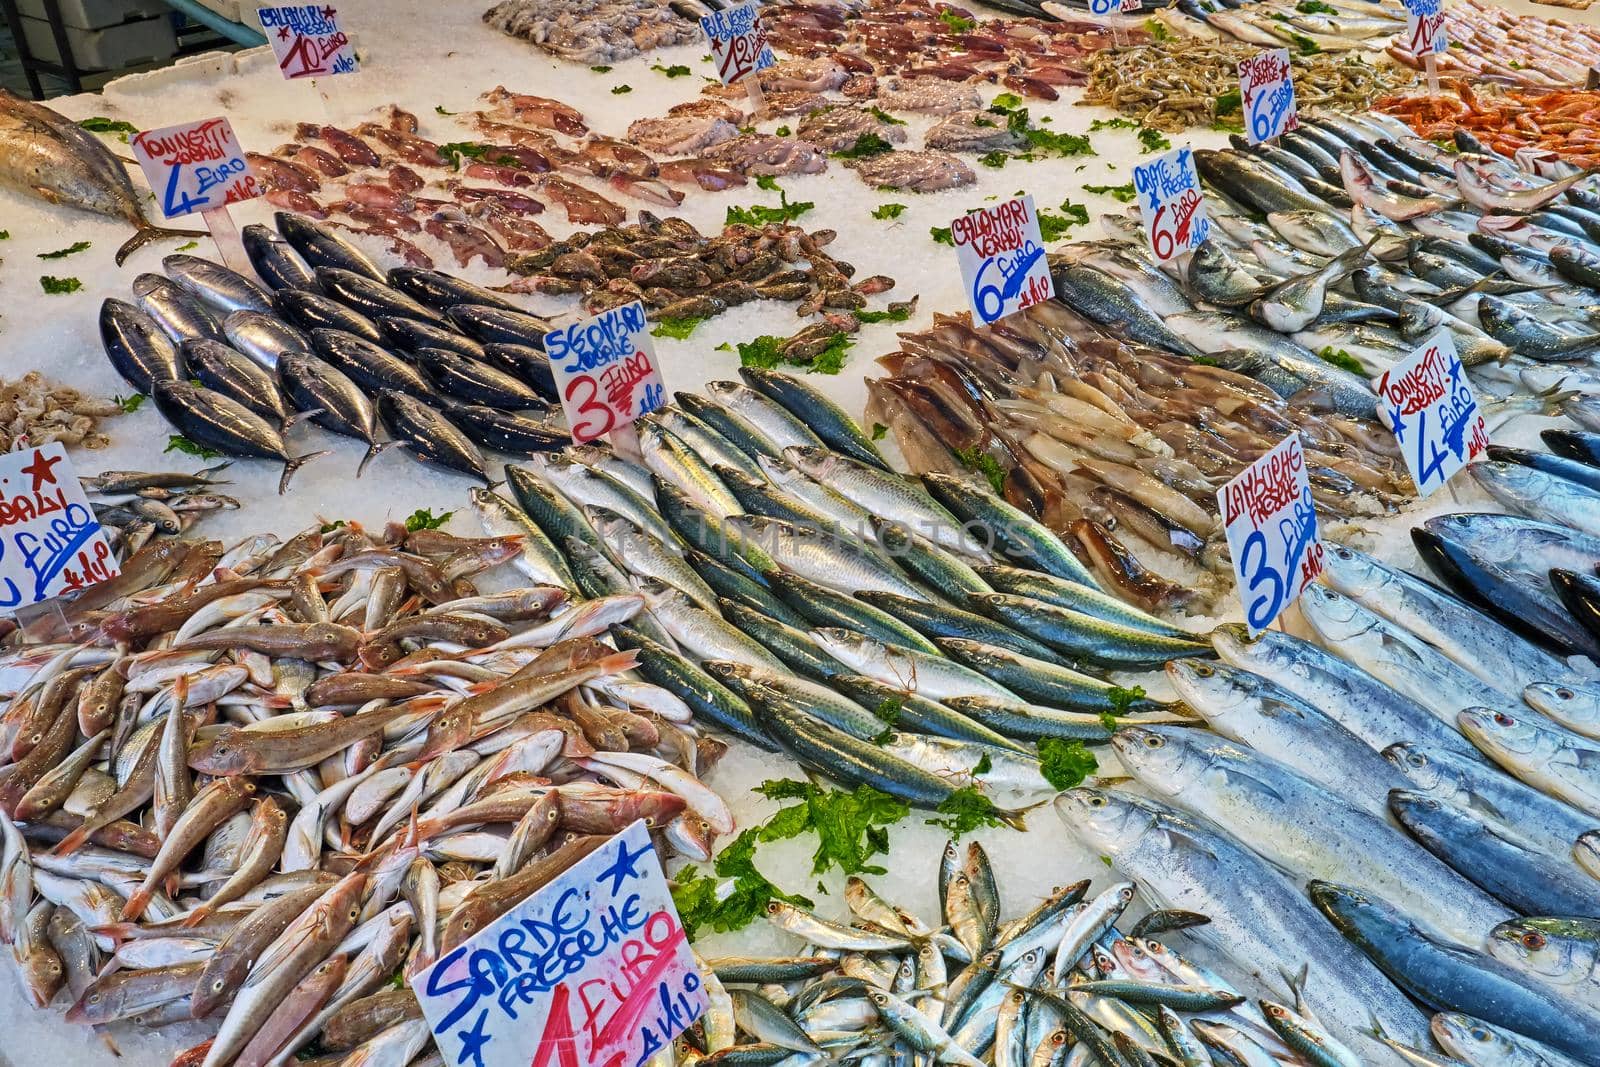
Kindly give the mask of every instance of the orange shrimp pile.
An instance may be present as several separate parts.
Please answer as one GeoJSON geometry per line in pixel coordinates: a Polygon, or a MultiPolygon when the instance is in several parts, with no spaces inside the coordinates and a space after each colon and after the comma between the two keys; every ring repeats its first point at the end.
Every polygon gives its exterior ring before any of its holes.
{"type": "Polygon", "coordinates": [[[1545,150],[1580,166],[1600,166],[1600,92],[1575,90],[1550,91],[1519,89],[1492,96],[1480,96],[1464,83],[1459,83],[1456,96],[1388,96],[1376,102],[1376,109],[1402,117],[1422,138],[1450,138],[1457,128],[1470,132],[1498,152],[1509,156],[1521,149],[1545,150]]]}

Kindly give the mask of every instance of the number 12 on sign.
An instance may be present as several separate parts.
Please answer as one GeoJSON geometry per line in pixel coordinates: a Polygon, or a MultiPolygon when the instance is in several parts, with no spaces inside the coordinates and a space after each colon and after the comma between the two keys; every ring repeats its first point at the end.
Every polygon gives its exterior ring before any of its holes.
{"type": "Polygon", "coordinates": [[[1223,486],[1217,494],[1246,623],[1252,637],[1265,630],[1323,569],[1323,550],[1300,436],[1293,433],[1223,486]]]}

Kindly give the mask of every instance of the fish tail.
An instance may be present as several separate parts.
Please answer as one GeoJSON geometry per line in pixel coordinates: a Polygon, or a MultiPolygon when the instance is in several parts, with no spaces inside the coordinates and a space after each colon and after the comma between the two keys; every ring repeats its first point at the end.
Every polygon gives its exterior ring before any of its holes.
{"type": "Polygon", "coordinates": [[[372,442],[358,465],[357,478],[361,477],[370,462],[389,449],[402,443],[396,439],[386,442],[372,442]]]}
{"type": "Polygon", "coordinates": [[[203,922],[211,913],[211,904],[203,903],[192,910],[180,923],[181,928],[191,928],[203,922]]]}
{"type": "Polygon", "coordinates": [[[604,657],[595,661],[592,665],[600,675],[614,674],[637,667],[638,649],[628,649],[604,657]]]}
{"type": "Polygon", "coordinates": [[[81,847],[93,831],[86,820],[84,823],[64,837],[52,850],[52,855],[63,856],[69,855],[81,847]]]}
{"type": "Polygon", "coordinates": [[[286,492],[290,481],[294,474],[305,464],[313,459],[329,454],[328,450],[319,450],[286,460],[279,485],[280,496],[286,492]]]}
{"type": "Polygon", "coordinates": [[[209,231],[177,229],[144,224],[138,227],[135,233],[117,249],[115,263],[120,267],[131,254],[151,241],[166,238],[189,238],[210,237],[209,231]]]}
{"type": "Polygon", "coordinates": [[[140,887],[127,900],[120,917],[123,922],[135,922],[142,915],[148,906],[154,892],[153,888],[140,887]]]}
{"type": "Polygon", "coordinates": [[[1003,823],[1015,830],[1023,831],[1027,829],[1023,812],[1017,811],[1001,811],[997,816],[1003,823]]]}

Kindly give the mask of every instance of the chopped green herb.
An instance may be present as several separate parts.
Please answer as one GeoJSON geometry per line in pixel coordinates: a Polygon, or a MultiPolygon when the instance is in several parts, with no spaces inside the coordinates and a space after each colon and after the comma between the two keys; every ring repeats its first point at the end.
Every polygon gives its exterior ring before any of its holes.
{"type": "Polygon", "coordinates": [[[620,95],[632,92],[632,86],[625,84],[621,84],[613,87],[610,91],[612,95],[620,95]]]}
{"type": "Polygon", "coordinates": [[[657,322],[650,332],[653,337],[665,337],[680,340],[685,340],[690,336],[698,325],[705,321],[705,316],[685,316],[683,317],[663,318],[657,322]]]}
{"type": "Polygon", "coordinates": [[[1305,35],[1291,32],[1289,36],[1290,41],[1294,44],[1301,55],[1309,55],[1322,53],[1322,49],[1313,39],[1305,35]]]}
{"type": "Polygon", "coordinates": [[[1108,692],[1107,697],[1111,704],[1113,713],[1120,715],[1126,715],[1134,704],[1145,699],[1147,695],[1146,690],[1141,686],[1123,687],[1113,685],[1108,692]]]}
{"type": "MultiPolygon", "coordinates": [[[[772,335],[762,335],[748,342],[738,342],[736,346],[741,366],[768,369],[774,368],[784,361],[781,347],[783,339],[772,335]]],[[[734,347],[725,342],[717,347],[718,351],[733,351],[734,347]]]]}
{"type": "Polygon", "coordinates": [[[1508,59],[1507,63],[1510,68],[1514,70],[1522,69],[1523,65],[1515,59],[1508,59]]]}
{"type": "Polygon", "coordinates": [[[713,60],[713,56],[710,54],[704,54],[700,57],[700,61],[705,62],[710,62],[713,60]]]}
{"type": "Polygon", "coordinates": [[[1146,20],[1144,24],[1145,29],[1149,32],[1154,40],[1160,42],[1173,40],[1173,35],[1169,28],[1157,18],[1152,17],[1146,20]]]}
{"type": "Polygon", "coordinates": [[[781,191],[774,177],[770,175],[758,175],[756,178],[756,184],[759,189],[770,191],[781,191]]]}
{"type": "Polygon", "coordinates": [[[129,134],[136,133],[138,129],[133,125],[125,121],[111,119],[101,116],[97,116],[82,120],[78,123],[80,127],[91,132],[104,133],[117,133],[121,142],[127,143],[129,134]]]}
{"type": "Polygon", "coordinates": [[[113,402],[119,406],[124,413],[131,413],[137,411],[146,399],[145,394],[136,393],[128,396],[117,395],[113,397],[113,402]]]}
{"type": "Polygon", "coordinates": [[[975,20],[962,17],[956,14],[953,10],[947,9],[940,11],[938,18],[952,33],[965,33],[975,28],[976,24],[975,20]]]}
{"type": "Polygon", "coordinates": [[[61,259],[85,250],[91,247],[91,241],[79,241],[68,247],[50,252],[36,254],[36,258],[47,260],[61,259]]]}
{"type": "Polygon", "coordinates": [[[806,897],[782,892],[754,866],[753,858],[759,830],[752,828],[742,832],[714,859],[712,868],[716,878],[709,877],[696,868],[684,867],[673,878],[672,897],[685,929],[692,940],[702,928],[724,933],[741,929],[762,915],[770,901],[777,899],[805,908],[813,907],[813,902],[806,897]],[[732,879],[731,886],[717,879],[732,879]]]}
{"type": "Polygon", "coordinates": [[[809,831],[816,834],[818,843],[813,855],[813,875],[823,875],[836,866],[844,875],[887,873],[883,867],[869,863],[874,856],[887,854],[889,848],[888,827],[909,815],[908,804],[865,784],[847,791],[807,782],[781,779],[765,781],[755,791],[775,801],[795,800],[801,802],[782,809],[757,830],[763,842],[793,838],[809,831]]]}
{"type": "Polygon", "coordinates": [[[780,188],[780,205],[776,207],[757,205],[745,208],[731,206],[726,209],[725,218],[725,225],[746,224],[756,226],[760,226],[770,223],[783,223],[792,221],[815,207],[814,202],[803,201],[790,203],[785,194],[780,188]]]}
{"type": "Polygon", "coordinates": [[[441,116],[451,116],[455,114],[455,112],[449,111],[442,107],[442,105],[436,105],[434,109],[437,114],[441,116]]]}
{"type": "Polygon", "coordinates": [[[935,242],[954,246],[954,241],[952,231],[950,227],[936,227],[930,227],[930,235],[935,242]]]}
{"type": "Polygon", "coordinates": [[[1203,355],[1198,355],[1191,358],[1191,362],[1197,365],[1208,366],[1220,366],[1217,360],[1211,357],[1203,355]]]}
{"type": "Polygon", "coordinates": [[[781,125],[775,129],[774,133],[776,136],[785,137],[791,136],[791,130],[789,126],[785,125],[781,125]]]}
{"type": "Polygon", "coordinates": [[[1137,136],[1144,150],[1148,152],[1166,151],[1172,147],[1170,140],[1159,131],[1151,128],[1145,128],[1140,130],[1137,136]]]}
{"type": "Polygon", "coordinates": [[[1041,775],[1055,788],[1062,791],[1079,786],[1089,775],[1098,771],[1098,761],[1081,741],[1048,737],[1040,739],[1037,746],[1041,764],[1041,775]]]}
{"type": "Polygon", "coordinates": [[[974,471],[983,475],[997,495],[1003,495],[1005,471],[993,456],[974,445],[969,448],[959,448],[952,450],[955,457],[965,466],[974,471]]]}
{"type": "Polygon", "coordinates": [[[904,706],[904,700],[889,697],[880,702],[873,710],[873,715],[891,727],[897,725],[904,706]]]}
{"type": "Polygon", "coordinates": [[[174,249],[174,252],[179,253],[188,251],[198,247],[198,242],[194,240],[191,240],[182,245],[178,246],[174,249]]]}
{"type": "Polygon", "coordinates": [[[868,110],[879,122],[889,125],[905,125],[905,121],[899,119],[884,111],[876,106],[869,106],[868,110]]]}
{"type": "Polygon", "coordinates": [[[1104,855],[1103,854],[1099,856],[1100,861],[1107,867],[1111,869],[1114,865],[1110,856],[1104,855]]]}
{"type": "Polygon", "coordinates": [[[1109,195],[1120,202],[1132,202],[1136,197],[1133,182],[1117,186],[1097,185],[1087,185],[1083,187],[1086,192],[1104,194],[1109,195]]]}
{"type": "Polygon", "coordinates": [[[415,532],[421,530],[436,530],[446,524],[454,514],[454,511],[447,511],[435,516],[430,509],[416,509],[404,522],[405,527],[408,532],[415,532]]]}
{"type": "Polygon", "coordinates": [[[1213,122],[1210,128],[1216,131],[1241,134],[1245,131],[1242,122],[1234,122],[1218,120],[1213,122]]]}
{"type": "Polygon", "coordinates": [[[589,69],[593,72],[598,73],[609,73],[613,68],[609,65],[602,65],[591,65],[589,69]]]}
{"type": "Polygon", "coordinates": [[[891,143],[875,132],[859,134],[853,146],[832,154],[835,158],[850,159],[868,158],[894,151],[891,143]]]}
{"type": "Polygon", "coordinates": [[[77,277],[60,277],[45,275],[39,278],[41,287],[46,294],[55,295],[69,294],[82,289],[82,283],[77,277]]]}
{"type": "MultiPolygon", "coordinates": [[[[1032,125],[1028,108],[1020,107],[1021,99],[1014,94],[1004,93],[997,96],[988,109],[990,113],[1005,116],[1008,129],[1024,138],[1031,148],[1061,156],[1090,155],[1095,154],[1087,136],[1055,133],[1032,125]]],[[[1034,157],[1026,154],[1020,154],[1013,157],[1026,160],[1034,157]]]]}
{"type": "Polygon", "coordinates": [[[196,443],[181,435],[170,435],[164,453],[175,451],[200,458],[207,459],[216,458],[222,455],[222,453],[196,443]]]}
{"type": "Polygon", "coordinates": [[[438,151],[451,165],[452,169],[459,170],[462,158],[479,159],[484,158],[489,150],[490,146],[474,142],[451,142],[438,145],[438,151]]]}
{"type": "Polygon", "coordinates": [[[870,432],[870,440],[877,441],[884,439],[888,431],[888,427],[880,423],[874,423],[870,432]]]}
{"type": "Polygon", "coordinates": [[[989,773],[993,768],[991,754],[986,751],[981,755],[980,759],[971,772],[974,778],[989,773]]]}
{"type": "Polygon", "coordinates": [[[978,162],[985,166],[998,169],[1004,167],[1011,157],[1004,150],[993,150],[978,157],[978,162]]]}
{"type": "Polygon", "coordinates": [[[8,230],[0,230],[0,240],[5,240],[10,239],[10,235],[8,230]]]}
{"type": "Polygon", "coordinates": [[[650,69],[661,73],[670,78],[675,78],[688,75],[692,73],[688,66],[677,64],[665,66],[658,63],[652,65],[650,69]]]}
{"type": "Polygon", "coordinates": [[[1098,713],[1098,718],[1101,726],[1108,734],[1113,733],[1119,728],[1118,725],[1116,715],[1113,711],[1107,710],[1103,710],[1098,713]]]}
{"type": "Polygon", "coordinates": [[[1295,7],[1298,12],[1306,14],[1325,14],[1334,15],[1338,14],[1338,10],[1330,5],[1319,0],[1301,0],[1295,7]]]}
{"type": "Polygon", "coordinates": [[[1364,376],[1364,372],[1361,362],[1343,349],[1337,349],[1330,345],[1323,348],[1317,354],[1323,361],[1359,376],[1364,376]]]}
{"type": "Polygon", "coordinates": [[[995,128],[997,124],[988,118],[979,115],[973,118],[972,125],[978,128],[995,128]]]}
{"type": "Polygon", "coordinates": [[[1022,98],[1016,94],[1007,92],[999,94],[995,97],[990,106],[990,110],[999,113],[1003,113],[1019,107],[1022,103],[1022,98]]]}
{"type": "Polygon", "coordinates": [[[719,351],[737,351],[742,366],[770,369],[785,364],[800,366],[810,372],[832,374],[838,373],[845,361],[847,351],[854,342],[850,336],[841,331],[834,335],[827,346],[808,361],[789,357],[782,349],[788,339],[771,335],[762,335],[748,342],[737,342],[733,347],[726,343],[716,346],[719,351]]]}
{"type": "Polygon", "coordinates": [[[1089,132],[1096,132],[1101,129],[1112,128],[1141,129],[1141,124],[1133,120],[1121,117],[1116,117],[1109,119],[1097,119],[1092,122],[1089,128],[1089,132]]]}
{"type": "Polygon", "coordinates": [[[906,210],[906,205],[898,203],[886,203],[880,205],[870,213],[876,219],[896,219],[906,210]]]}
{"type": "Polygon", "coordinates": [[[336,520],[332,522],[323,524],[318,532],[325,535],[338,529],[345,528],[349,525],[346,520],[336,520]]]}
{"type": "Polygon", "coordinates": [[[854,317],[863,324],[872,324],[886,321],[893,322],[905,322],[909,317],[909,309],[905,307],[897,307],[892,309],[876,310],[857,309],[853,311],[854,317]]]}
{"type": "Polygon", "coordinates": [[[945,830],[954,838],[958,839],[982,827],[1002,825],[1001,813],[990,799],[974,787],[966,787],[954,791],[941,802],[935,810],[946,818],[931,818],[924,820],[927,824],[937,826],[945,830]]]}
{"type": "Polygon", "coordinates": [[[1240,90],[1233,89],[1219,95],[1216,99],[1214,105],[1214,113],[1218,115],[1240,112],[1242,107],[1242,96],[1240,90]]]}
{"type": "Polygon", "coordinates": [[[809,363],[799,363],[810,372],[826,374],[838,374],[846,361],[848,349],[854,344],[854,338],[840,330],[833,337],[828,346],[811,358],[809,363]]]}
{"type": "Polygon", "coordinates": [[[1088,224],[1089,218],[1087,206],[1072,204],[1070,200],[1066,200],[1059,206],[1064,215],[1055,215],[1047,209],[1039,209],[1037,214],[1042,238],[1047,242],[1053,242],[1065,235],[1072,226],[1088,224]]]}

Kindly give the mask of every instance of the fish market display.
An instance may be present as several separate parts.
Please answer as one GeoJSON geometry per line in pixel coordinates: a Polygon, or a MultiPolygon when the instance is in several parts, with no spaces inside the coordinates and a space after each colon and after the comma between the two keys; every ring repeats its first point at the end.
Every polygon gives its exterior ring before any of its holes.
{"type": "Polygon", "coordinates": [[[227,481],[218,477],[227,467],[226,463],[191,474],[173,471],[107,471],[81,480],[91,505],[113,549],[125,558],[137,554],[153,537],[179,537],[212,512],[238,510],[240,501],[216,490],[227,481]]]}
{"type": "Polygon", "coordinates": [[[1378,109],[1405,119],[1420,137],[1432,140],[1453,139],[1458,130],[1467,132],[1491,150],[1505,156],[1532,160],[1535,171],[1548,169],[1553,158],[1585,168],[1600,164],[1600,142],[1594,133],[1596,117],[1600,115],[1600,92],[1573,90],[1509,90],[1502,93],[1478,93],[1464,81],[1456,83],[1457,96],[1390,96],[1377,101],[1378,109]]]}
{"type": "MultiPolygon", "coordinates": [[[[1088,58],[1089,82],[1081,103],[1110,106],[1147,126],[1173,131],[1243,122],[1237,81],[1239,61],[1259,53],[1260,45],[1229,41],[1212,42],[1183,39],[1152,42],[1138,47],[1102,51],[1088,58]]],[[[1304,112],[1318,107],[1365,111],[1375,98],[1412,83],[1412,73],[1364,55],[1345,52],[1302,53],[1290,47],[1297,106],[1304,112]]]]}
{"type": "Polygon", "coordinates": [[[504,0],[483,13],[483,21],[504,33],[525,40],[561,58],[584,64],[609,64],[661,47],[694,42],[700,38],[698,22],[655,0],[504,0]]]}
{"type": "Polygon", "coordinates": [[[50,383],[39,371],[29,371],[16,380],[0,382],[0,450],[7,451],[28,445],[37,446],[57,442],[73,447],[100,449],[109,444],[109,437],[99,429],[99,420],[123,414],[123,407],[112,400],[97,400],[83,395],[75,389],[50,383]]]}
{"type": "Polygon", "coordinates": [[[1324,53],[1380,52],[1407,27],[1404,12],[1396,7],[1352,0],[1310,4],[1293,0],[1263,0],[1259,2],[1218,4],[1207,0],[1181,0],[1177,8],[1223,35],[1260,48],[1287,47],[1291,53],[1306,56],[1324,53]]]}
{"type": "Polygon", "coordinates": [[[118,265],[145,243],[158,238],[206,236],[205,232],[158,227],[144,218],[140,198],[121,163],[93,134],[51,109],[0,88],[0,186],[54,204],[62,204],[132,224],[137,232],[117,250],[118,265]]]}
{"type": "MultiPolygon", "coordinates": [[[[1444,27],[1452,46],[1436,58],[1439,74],[1488,79],[1501,84],[1549,88],[1580,88],[1586,86],[1590,68],[1600,61],[1600,29],[1567,21],[1511,12],[1484,0],[1464,0],[1444,6],[1444,27]]],[[[1403,35],[1388,47],[1389,54],[1399,62],[1421,69],[1421,59],[1405,49],[1403,35]]]]}
{"type": "MultiPolygon", "coordinates": [[[[342,523],[283,541],[265,534],[231,546],[179,538],[153,541],[124,560],[122,574],[67,604],[61,643],[8,647],[0,667],[11,695],[5,715],[6,763],[0,770],[0,931],[37,1007],[69,986],[68,1023],[212,1021],[217,1036],[190,1052],[196,1064],[267,1064],[321,1041],[326,1051],[357,1048],[352,1064],[393,1042],[425,1039],[413,1000],[374,1019],[358,1009],[393,977],[424,967],[634,820],[645,817],[678,850],[703,859],[731,822],[721,801],[697,779],[724,747],[693,732],[686,706],[629,673],[639,657],[596,640],[639,613],[644,598],[629,593],[580,603],[561,587],[539,585],[480,596],[471,576],[510,561],[525,569],[538,554],[520,536],[465,538],[397,525],[379,537],[342,523]]],[[[106,474],[101,490],[129,480],[106,474]]]]}

